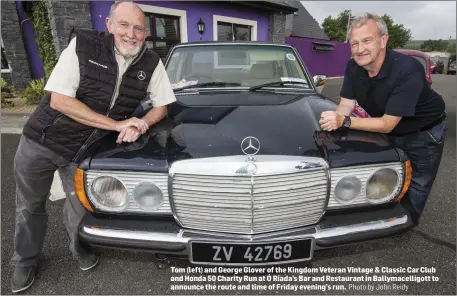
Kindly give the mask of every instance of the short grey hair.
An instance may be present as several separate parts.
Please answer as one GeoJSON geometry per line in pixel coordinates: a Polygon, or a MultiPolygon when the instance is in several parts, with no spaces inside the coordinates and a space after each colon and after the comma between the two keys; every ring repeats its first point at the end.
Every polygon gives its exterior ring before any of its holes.
{"type": "Polygon", "coordinates": [[[143,10],[137,4],[132,1],[115,1],[113,5],[112,3],[108,17],[109,18],[111,19],[113,16],[114,12],[119,5],[124,2],[126,2],[134,4],[138,10],[140,10],[145,18],[146,18],[146,16],[143,10]]]}
{"type": "Polygon", "coordinates": [[[388,33],[388,29],[386,24],[384,20],[379,16],[375,14],[369,13],[365,13],[362,15],[354,18],[354,19],[351,23],[350,28],[350,30],[349,34],[351,32],[353,28],[358,28],[365,24],[369,20],[373,20],[376,22],[378,29],[379,34],[382,36],[386,35],[388,33]]]}

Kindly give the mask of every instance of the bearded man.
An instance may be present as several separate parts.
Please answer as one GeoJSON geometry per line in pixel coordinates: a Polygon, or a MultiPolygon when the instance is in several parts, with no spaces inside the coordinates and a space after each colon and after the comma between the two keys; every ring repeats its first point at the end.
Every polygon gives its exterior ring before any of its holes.
{"type": "Polygon", "coordinates": [[[117,143],[133,142],[166,115],[167,105],[176,100],[168,76],[158,55],[145,47],[145,40],[148,35],[145,16],[142,10],[132,2],[114,2],[106,21],[107,32],[100,32],[92,30],[77,30],[76,35],[62,53],[45,87],[46,93],[24,127],[14,161],[14,174],[16,182],[16,221],[14,245],[14,253],[11,260],[14,269],[11,286],[14,293],[25,290],[31,286],[35,278],[35,270],[42,252],[47,224],[46,201],[49,197],[55,171],[59,171],[66,197],[63,212],[63,218],[69,237],[69,248],[74,258],[82,270],[89,270],[97,265],[99,259],[90,249],[81,245],[78,239],[78,227],[85,212],[75,193],[74,182],[74,175],[79,161],[90,146],[111,132],[118,132],[117,143]],[[153,107],[143,118],[129,118],[135,109],[148,97],[153,107]]]}

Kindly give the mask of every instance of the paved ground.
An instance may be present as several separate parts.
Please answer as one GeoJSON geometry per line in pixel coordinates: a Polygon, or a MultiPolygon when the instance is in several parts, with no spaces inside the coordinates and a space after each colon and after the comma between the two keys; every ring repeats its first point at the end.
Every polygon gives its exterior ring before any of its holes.
{"type": "MultiPolygon", "coordinates": [[[[383,291],[351,290],[335,292],[297,292],[297,294],[389,294],[393,295],[404,294],[456,294],[456,267],[455,262],[456,216],[455,159],[456,151],[455,104],[457,99],[455,88],[455,76],[433,75],[434,86],[446,99],[449,117],[449,130],[442,162],[440,166],[438,176],[420,226],[408,234],[316,253],[315,261],[305,264],[297,264],[296,267],[344,267],[348,266],[373,268],[378,267],[432,267],[437,270],[433,275],[439,278],[438,282],[418,283],[407,283],[408,291],[394,290],[383,291]]],[[[172,273],[170,268],[159,269],[151,254],[137,254],[123,251],[103,250],[100,265],[92,271],[82,272],[72,261],[67,246],[67,237],[61,221],[62,200],[48,203],[49,222],[46,240],[43,251],[44,255],[35,284],[25,294],[198,294],[190,292],[179,293],[170,290],[170,280],[172,273]]],[[[18,135],[3,133],[1,145],[2,156],[1,201],[2,212],[1,219],[2,242],[1,275],[1,294],[10,294],[9,286],[11,269],[8,263],[12,253],[14,226],[14,181],[12,177],[12,162],[19,139],[18,135]]],[[[324,95],[337,97],[341,81],[331,80],[324,90],[324,95]]],[[[252,294],[295,294],[290,291],[246,292],[252,294]]],[[[207,291],[206,294],[231,294],[235,292],[220,292],[207,291]]],[[[179,261],[174,264],[180,267],[187,267],[186,262],[179,261]]],[[[10,121],[2,115],[2,127],[10,121]]]]}

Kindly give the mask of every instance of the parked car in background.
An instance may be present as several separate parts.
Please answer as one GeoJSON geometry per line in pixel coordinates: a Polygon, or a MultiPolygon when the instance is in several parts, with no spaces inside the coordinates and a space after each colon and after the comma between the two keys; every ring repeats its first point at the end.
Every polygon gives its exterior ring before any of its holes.
{"type": "Polygon", "coordinates": [[[433,64],[431,59],[430,56],[423,52],[418,50],[402,49],[395,49],[396,51],[401,53],[407,55],[411,56],[417,59],[423,66],[425,71],[425,75],[428,82],[431,87],[432,84],[432,79],[431,74],[434,73],[433,70],[433,64]]]}
{"type": "Polygon", "coordinates": [[[444,63],[438,58],[440,57],[431,57],[431,66],[432,74],[443,74],[444,72],[444,63]]]}
{"type": "MultiPolygon", "coordinates": [[[[318,125],[322,111],[336,110],[336,103],[318,93],[316,87],[324,77],[311,77],[297,51],[289,45],[239,41],[190,43],[176,45],[168,55],[165,66],[178,100],[168,106],[168,116],[133,143],[116,144],[117,133],[110,134],[87,152],[77,170],[75,184],[79,199],[87,211],[80,227],[79,237],[85,244],[183,256],[193,264],[242,266],[280,264],[312,260],[315,251],[397,234],[413,226],[403,198],[409,189],[412,172],[410,162],[402,151],[393,147],[382,134],[343,129],[332,132],[322,131],[318,125]]],[[[146,104],[132,115],[139,117],[152,108],[146,104]]]]}
{"type": "Polygon", "coordinates": [[[456,61],[453,61],[449,63],[447,74],[450,75],[456,75],[456,61]]]}

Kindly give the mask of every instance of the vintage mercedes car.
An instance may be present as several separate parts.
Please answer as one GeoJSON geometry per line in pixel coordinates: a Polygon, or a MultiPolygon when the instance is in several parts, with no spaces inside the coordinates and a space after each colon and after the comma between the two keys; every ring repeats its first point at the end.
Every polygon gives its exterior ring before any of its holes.
{"type": "MultiPolygon", "coordinates": [[[[253,42],[202,42],[176,45],[164,62],[178,101],[168,106],[168,116],[133,143],[116,144],[117,133],[109,135],[87,152],[77,171],[75,181],[78,195],[87,212],[80,226],[80,240],[92,246],[118,248],[187,257],[190,263],[204,265],[269,265],[311,260],[317,250],[393,235],[410,228],[412,224],[402,198],[408,190],[412,173],[409,161],[401,150],[393,148],[382,134],[344,130],[322,132],[318,123],[321,112],[336,109],[336,103],[315,91],[320,82],[311,77],[297,51],[288,45],[253,42]]],[[[151,108],[146,102],[131,115],[139,117],[151,108]]]]}

